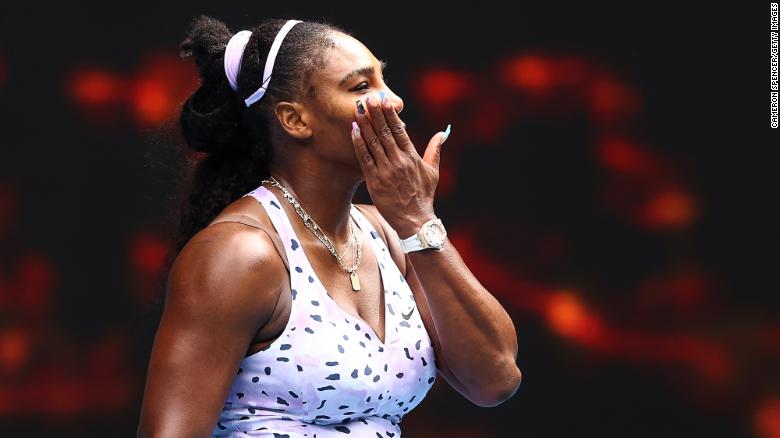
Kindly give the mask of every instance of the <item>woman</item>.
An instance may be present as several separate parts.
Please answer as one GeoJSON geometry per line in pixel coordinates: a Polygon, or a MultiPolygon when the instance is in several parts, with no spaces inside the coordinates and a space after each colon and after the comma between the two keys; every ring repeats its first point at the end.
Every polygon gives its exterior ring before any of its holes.
{"type": "Polygon", "coordinates": [[[402,416],[419,404],[433,384],[437,370],[452,387],[479,406],[494,406],[512,396],[522,377],[516,365],[517,343],[514,325],[503,308],[467,269],[433,212],[433,198],[438,179],[439,152],[449,130],[434,135],[421,159],[398,116],[405,104],[384,82],[381,61],[347,32],[329,24],[291,20],[268,20],[251,30],[233,34],[218,20],[203,16],[195,20],[182,47],[182,56],[194,56],[203,83],[186,102],[181,113],[182,132],[191,147],[206,154],[198,166],[182,219],[182,235],[169,276],[165,307],[152,350],[138,432],[139,436],[333,436],[398,437],[402,416]],[[353,205],[353,194],[364,180],[375,205],[353,205]]]}

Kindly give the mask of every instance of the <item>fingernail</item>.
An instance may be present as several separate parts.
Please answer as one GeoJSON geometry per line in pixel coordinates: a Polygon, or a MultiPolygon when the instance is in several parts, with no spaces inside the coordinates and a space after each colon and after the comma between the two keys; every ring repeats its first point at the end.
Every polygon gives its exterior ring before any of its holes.
{"type": "Polygon", "coordinates": [[[452,125],[448,124],[446,129],[444,132],[443,136],[442,136],[440,144],[443,144],[447,139],[451,132],[451,126],[452,125]]]}
{"type": "Polygon", "coordinates": [[[359,133],[360,131],[360,129],[357,123],[358,122],[353,121],[352,124],[353,132],[355,133],[359,133]]]}
{"type": "Polygon", "coordinates": [[[359,114],[365,114],[365,108],[361,100],[357,100],[356,102],[357,108],[359,114]]]}

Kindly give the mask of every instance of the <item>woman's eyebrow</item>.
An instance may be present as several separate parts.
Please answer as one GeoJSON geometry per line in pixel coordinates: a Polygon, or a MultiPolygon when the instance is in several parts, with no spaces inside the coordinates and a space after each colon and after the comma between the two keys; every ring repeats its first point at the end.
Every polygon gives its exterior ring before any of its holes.
{"type": "MultiPolygon", "coordinates": [[[[347,81],[356,76],[360,75],[364,75],[368,76],[374,73],[374,66],[367,66],[355,70],[349,73],[339,82],[339,86],[343,86],[347,81]]],[[[382,71],[387,67],[387,63],[383,60],[379,60],[382,70],[382,71]]]]}

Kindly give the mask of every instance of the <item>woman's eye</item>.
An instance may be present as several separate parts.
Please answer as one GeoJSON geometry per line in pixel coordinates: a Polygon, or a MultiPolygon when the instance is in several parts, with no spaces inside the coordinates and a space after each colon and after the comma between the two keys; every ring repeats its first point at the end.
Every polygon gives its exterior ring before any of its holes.
{"type": "MultiPolygon", "coordinates": [[[[365,82],[360,83],[357,87],[354,88],[350,91],[359,91],[366,90],[368,87],[368,82],[363,81],[365,82]]],[[[383,76],[382,81],[385,85],[389,84],[389,81],[385,78],[383,76]]]]}
{"type": "Polygon", "coordinates": [[[367,82],[363,82],[356,87],[351,90],[353,91],[359,91],[364,90],[368,88],[368,84],[367,82]]]}

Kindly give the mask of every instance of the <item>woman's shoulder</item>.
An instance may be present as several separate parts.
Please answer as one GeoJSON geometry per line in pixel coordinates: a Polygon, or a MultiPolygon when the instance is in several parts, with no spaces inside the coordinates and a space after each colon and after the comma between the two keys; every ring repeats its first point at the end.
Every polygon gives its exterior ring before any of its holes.
{"type": "Polygon", "coordinates": [[[239,222],[229,221],[214,221],[194,235],[177,256],[172,265],[168,281],[168,298],[180,298],[193,307],[209,305],[220,303],[242,314],[261,316],[266,312],[270,313],[287,279],[286,268],[268,232],[244,224],[252,219],[246,217],[239,222]]]}
{"type": "Polygon", "coordinates": [[[243,197],[226,206],[210,223],[193,236],[181,251],[180,256],[208,262],[220,262],[229,259],[239,266],[251,265],[260,262],[272,260],[276,250],[268,233],[275,233],[273,226],[263,208],[259,206],[257,202],[247,197],[243,197]]]}

